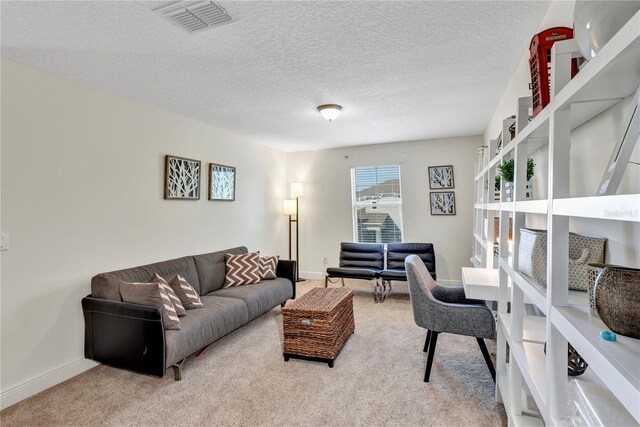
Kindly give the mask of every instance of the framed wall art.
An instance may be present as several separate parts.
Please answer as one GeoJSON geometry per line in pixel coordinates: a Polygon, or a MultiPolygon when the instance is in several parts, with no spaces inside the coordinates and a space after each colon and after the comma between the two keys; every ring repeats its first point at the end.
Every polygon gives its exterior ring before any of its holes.
{"type": "Polygon", "coordinates": [[[455,192],[430,192],[430,201],[431,215],[456,215],[455,196],[455,192]]]}
{"type": "Polygon", "coordinates": [[[452,165],[446,165],[444,166],[432,166],[428,167],[429,181],[429,185],[431,190],[447,189],[454,189],[454,174],[452,165]]]}
{"type": "Polygon", "coordinates": [[[209,200],[216,201],[235,201],[236,167],[227,166],[218,164],[210,163],[209,168],[209,200]]]}
{"type": "Polygon", "coordinates": [[[165,180],[164,199],[196,200],[200,200],[200,185],[201,161],[168,155],[165,155],[165,180]]]}

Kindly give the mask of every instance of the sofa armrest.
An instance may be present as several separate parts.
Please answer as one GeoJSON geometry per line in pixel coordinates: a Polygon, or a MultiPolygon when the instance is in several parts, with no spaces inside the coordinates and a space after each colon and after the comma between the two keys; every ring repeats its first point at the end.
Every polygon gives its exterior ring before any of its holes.
{"type": "Polygon", "coordinates": [[[165,332],[160,310],[156,308],[110,300],[94,298],[89,295],[81,300],[85,324],[85,357],[106,364],[162,377],[165,371],[165,332]]]}
{"type": "Polygon", "coordinates": [[[276,269],[276,276],[279,277],[288,279],[291,281],[293,289],[293,294],[292,299],[296,298],[296,260],[279,260],[276,269]]]}

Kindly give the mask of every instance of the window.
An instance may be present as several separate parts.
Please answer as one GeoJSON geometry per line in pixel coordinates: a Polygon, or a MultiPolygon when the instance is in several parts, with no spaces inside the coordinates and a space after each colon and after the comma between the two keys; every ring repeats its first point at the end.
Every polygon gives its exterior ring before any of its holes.
{"type": "Polygon", "coordinates": [[[373,166],[371,167],[360,167],[351,169],[352,181],[352,197],[354,241],[361,243],[381,243],[402,242],[403,238],[402,215],[402,203],[399,166],[373,166]]]}

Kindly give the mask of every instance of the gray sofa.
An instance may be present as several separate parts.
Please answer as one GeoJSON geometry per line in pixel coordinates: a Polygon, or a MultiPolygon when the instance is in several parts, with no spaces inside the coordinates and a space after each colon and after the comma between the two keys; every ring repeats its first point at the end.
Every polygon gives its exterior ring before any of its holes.
{"type": "Polygon", "coordinates": [[[280,260],[277,266],[276,279],[265,280],[257,284],[240,286],[223,289],[226,271],[225,254],[238,254],[247,253],[247,247],[238,247],[206,254],[180,258],[96,275],[91,282],[91,294],[81,300],[85,322],[85,357],[105,364],[162,377],[168,368],[173,367],[176,380],[181,379],[181,367],[188,356],[195,354],[210,344],[290,299],[295,297],[295,261],[280,260]],[[179,273],[191,284],[201,297],[204,307],[187,311],[185,316],[180,317],[181,330],[165,330],[160,309],[122,302],[119,290],[120,281],[146,282],[154,272],[168,279],[179,273]]]}

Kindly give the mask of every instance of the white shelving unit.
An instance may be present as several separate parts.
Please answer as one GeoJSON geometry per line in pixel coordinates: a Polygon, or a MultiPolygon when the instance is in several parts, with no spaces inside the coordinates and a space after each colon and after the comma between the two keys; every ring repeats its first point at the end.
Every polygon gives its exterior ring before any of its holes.
{"type": "MultiPolygon", "coordinates": [[[[640,223],[640,193],[595,197],[571,197],[569,191],[570,132],[622,100],[634,94],[640,85],[640,11],[628,22],[574,78],[570,77],[571,59],[580,56],[573,40],[557,42],[552,49],[551,103],[532,120],[527,120],[532,98],[518,99],[515,138],[511,140],[508,127],[513,121],[504,120],[501,151],[496,150],[496,140],[491,141],[475,172],[473,244],[471,262],[476,267],[497,269],[499,278],[496,398],[504,403],[511,425],[565,425],[567,416],[567,346],[569,342],[589,364],[589,375],[609,389],[638,423],[640,423],[640,340],[619,336],[615,343],[600,339],[600,331],[608,329],[600,319],[590,315],[586,293],[568,290],[568,239],[570,217],[640,223]],[[525,227],[528,214],[546,218],[548,238],[547,267],[547,287],[540,286],[518,271],[519,228],[525,227]],[[548,170],[536,170],[548,177],[547,199],[523,200],[527,159],[530,154],[548,145],[548,170]],[[513,203],[496,200],[493,186],[499,163],[515,158],[515,194],[513,203]],[[533,305],[541,315],[529,315],[524,303],[533,305]],[[496,217],[499,221],[499,239],[493,231],[496,217]],[[495,260],[493,250],[497,240],[500,249],[495,260]],[[510,220],[512,223],[512,242],[508,241],[510,220]]],[[[499,198],[505,201],[504,184],[499,198]]]]}

